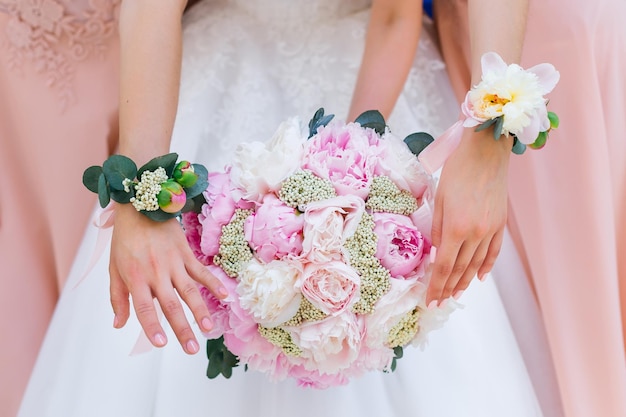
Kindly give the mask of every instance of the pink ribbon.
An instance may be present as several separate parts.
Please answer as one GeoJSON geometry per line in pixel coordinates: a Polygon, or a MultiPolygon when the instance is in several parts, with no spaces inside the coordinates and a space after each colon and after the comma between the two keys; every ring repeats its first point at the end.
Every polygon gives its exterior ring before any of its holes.
{"type": "Polygon", "coordinates": [[[418,159],[428,174],[432,174],[442,167],[447,159],[459,145],[463,131],[463,120],[459,120],[449,128],[433,142],[430,144],[419,154],[418,159]]]}

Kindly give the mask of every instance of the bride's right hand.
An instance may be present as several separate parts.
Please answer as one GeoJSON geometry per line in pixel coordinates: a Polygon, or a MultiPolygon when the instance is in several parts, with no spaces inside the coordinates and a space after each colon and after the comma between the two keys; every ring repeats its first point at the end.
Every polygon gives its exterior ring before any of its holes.
{"type": "Polygon", "coordinates": [[[202,284],[219,298],[224,298],[227,293],[221,282],[206,269],[194,256],[179,223],[174,219],[163,222],[155,222],[140,214],[129,204],[122,204],[115,207],[115,223],[111,245],[110,272],[110,289],[111,303],[115,314],[114,327],[120,328],[125,325],[129,317],[129,293],[132,297],[133,304],[137,317],[146,335],[154,346],[161,347],[167,343],[167,339],[159,320],[153,299],[156,299],[182,347],[189,354],[198,353],[199,345],[183,310],[179,297],[188,305],[196,321],[204,331],[208,331],[213,327],[209,312],[200,294],[197,283],[202,284]]]}

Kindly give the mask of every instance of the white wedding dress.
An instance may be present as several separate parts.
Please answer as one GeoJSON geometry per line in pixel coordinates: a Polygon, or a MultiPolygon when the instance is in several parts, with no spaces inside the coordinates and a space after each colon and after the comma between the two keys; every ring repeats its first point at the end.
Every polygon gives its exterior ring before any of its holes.
{"type": "MultiPolygon", "coordinates": [[[[136,355],[129,355],[141,330],[134,316],[124,330],[113,330],[108,285],[108,254],[104,255],[80,284],[95,245],[98,229],[88,228],[71,275],[61,298],[26,393],[19,417],[169,417],[219,416],[306,417],[310,416],[375,417],[540,417],[542,413],[509,322],[492,279],[473,283],[461,300],[465,307],[455,312],[445,327],[432,333],[426,350],[407,348],[394,373],[372,373],[343,387],[320,390],[298,388],[293,381],[271,383],[261,374],[238,368],[231,379],[206,379],[207,358],[202,352],[191,357],[183,353],[170,330],[168,347],[136,355]]],[[[171,149],[214,170],[224,167],[238,142],[268,139],[281,121],[296,114],[307,122],[319,106],[343,119],[347,113],[363,48],[369,5],[367,0],[207,0],[193,7],[185,17],[183,70],[179,110],[171,149]]],[[[416,131],[427,131],[436,136],[455,121],[459,111],[426,21],[415,63],[406,86],[388,123],[399,136],[416,131]]]]}

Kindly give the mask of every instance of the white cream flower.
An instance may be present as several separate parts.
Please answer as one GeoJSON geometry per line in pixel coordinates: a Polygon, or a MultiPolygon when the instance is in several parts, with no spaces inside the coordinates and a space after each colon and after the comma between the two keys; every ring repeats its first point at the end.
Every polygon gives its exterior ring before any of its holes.
{"type": "Polygon", "coordinates": [[[550,126],[547,114],[545,94],[550,93],[559,79],[559,74],[551,64],[544,63],[525,70],[517,64],[507,65],[498,54],[491,52],[483,55],[481,62],[483,72],[481,82],[469,91],[462,106],[463,113],[468,117],[463,125],[467,127],[476,126],[486,121],[503,116],[502,133],[506,135],[513,134],[524,144],[530,144],[534,142],[540,132],[548,130],[550,126]]]}
{"type": "Polygon", "coordinates": [[[269,143],[257,142],[252,142],[241,145],[236,149],[231,174],[231,180],[234,185],[244,191],[242,197],[259,203],[265,193],[278,191],[282,182],[300,167],[305,139],[299,119],[292,118],[281,124],[269,143]]]}
{"type": "Polygon", "coordinates": [[[250,313],[258,323],[266,327],[276,327],[293,317],[299,309],[302,296],[295,286],[301,275],[302,271],[297,263],[291,263],[275,260],[265,265],[256,260],[251,260],[239,274],[236,292],[240,297],[239,302],[242,308],[250,313]]]}

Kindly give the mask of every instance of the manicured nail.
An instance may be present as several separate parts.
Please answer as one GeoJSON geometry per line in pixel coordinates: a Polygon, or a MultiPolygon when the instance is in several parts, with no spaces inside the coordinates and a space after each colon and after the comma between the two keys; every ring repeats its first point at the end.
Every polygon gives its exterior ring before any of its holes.
{"type": "Polygon", "coordinates": [[[431,246],[430,257],[430,263],[434,263],[436,259],[436,254],[437,248],[433,246],[432,248],[431,246]]]}
{"type": "Polygon", "coordinates": [[[483,273],[478,276],[479,281],[483,282],[486,278],[487,274],[486,276],[486,273],[483,273]]]}
{"type": "Polygon", "coordinates": [[[161,347],[166,345],[167,341],[164,335],[160,333],[157,333],[154,337],[154,339],[153,339],[155,343],[158,347],[161,347]]]}
{"type": "Polygon", "coordinates": [[[224,297],[228,295],[228,292],[225,287],[219,287],[218,289],[218,293],[222,296],[224,297]]]}
{"type": "Polygon", "coordinates": [[[120,321],[117,315],[114,316],[113,327],[115,328],[119,328],[119,325],[120,321]]]}
{"type": "Polygon", "coordinates": [[[204,330],[207,331],[211,330],[213,327],[213,325],[210,319],[206,317],[201,320],[201,324],[204,330]]]}
{"type": "Polygon", "coordinates": [[[199,348],[199,347],[198,343],[194,340],[189,340],[186,344],[187,351],[190,353],[194,354],[198,352],[199,348]]]}
{"type": "Polygon", "coordinates": [[[453,297],[456,301],[457,300],[461,297],[464,292],[464,290],[458,290],[460,291],[456,291],[453,295],[453,297]]]}
{"type": "Polygon", "coordinates": [[[447,304],[448,301],[449,300],[445,299],[439,302],[438,307],[443,308],[445,308],[447,304]]]}
{"type": "Polygon", "coordinates": [[[436,307],[438,302],[436,301],[438,300],[433,300],[428,304],[427,308],[430,310],[436,307]]]}

